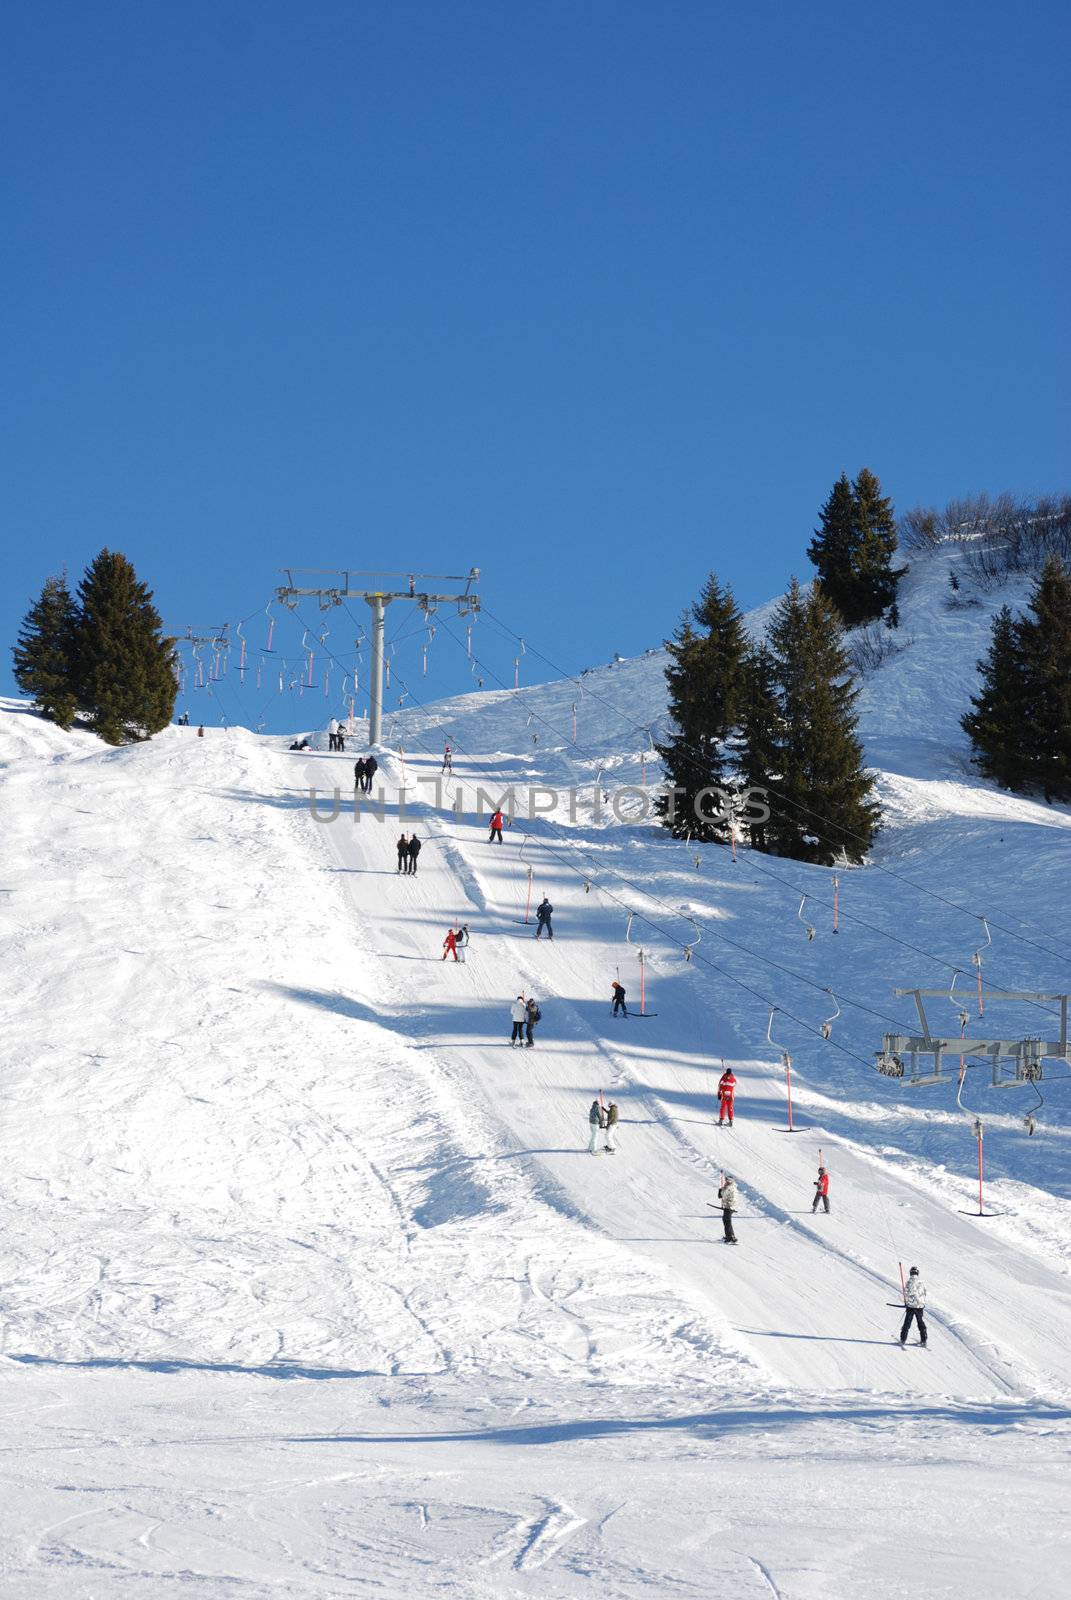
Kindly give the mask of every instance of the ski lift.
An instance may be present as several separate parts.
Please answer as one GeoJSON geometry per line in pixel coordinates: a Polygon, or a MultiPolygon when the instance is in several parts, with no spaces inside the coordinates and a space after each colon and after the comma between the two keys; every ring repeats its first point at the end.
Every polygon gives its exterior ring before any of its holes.
{"type": "Polygon", "coordinates": [[[805,894],[801,900],[798,912],[798,919],[805,928],[808,941],[814,940],[816,932],[815,927],[809,924],[803,916],[803,911],[807,897],[805,894]]]}
{"type": "Polygon", "coordinates": [[[266,653],[272,653],[272,645],[274,626],[275,620],[271,612],[271,602],[269,601],[265,608],[265,614],[268,619],[268,624],[267,641],[264,648],[266,653]]]}
{"type": "Polygon", "coordinates": [[[823,1040],[828,1041],[831,1036],[833,1023],[841,1015],[841,1009],[832,989],[827,987],[825,991],[829,996],[835,1008],[833,1014],[821,1023],[820,1029],[823,1040]]]}
{"type": "Polygon", "coordinates": [[[792,1058],[788,1050],[772,1039],[772,1025],[774,1016],[779,1008],[771,1004],[769,1011],[767,1037],[767,1042],[775,1049],[779,1050],[781,1057],[781,1065],[786,1077],[787,1107],[788,1132],[794,1132],[793,1110],[791,1088],[791,1080],[792,1058]]]}
{"type": "Polygon", "coordinates": [[[980,1017],[984,1017],[984,1006],[982,982],[982,952],[993,943],[986,919],[982,917],[979,918],[986,937],[986,944],[978,948],[972,956],[972,962],[977,972],[977,996],[978,1012],[980,1017]]]}
{"type": "Polygon", "coordinates": [[[903,1078],[905,1070],[903,1060],[899,1054],[882,1050],[875,1053],[877,1071],[884,1076],[897,1079],[903,1078]]]}
{"type": "Polygon", "coordinates": [[[589,879],[585,878],[584,881],[584,890],[585,894],[590,894],[591,890],[591,883],[589,879]]]}
{"type": "Polygon", "coordinates": [[[236,626],[236,635],[240,642],[240,656],[238,666],[238,670],[241,681],[244,683],[244,677],[246,669],[246,660],[247,642],[244,634],[243,623],[239,621],[236,626]]]}
{"type": "Polygon", "coordinates": [[[684,954],[684,961],[691,963],[693,952],[701,940],[701,931],[698,923],[694,917],[686,912],[684,914],[694,930],[694,937],[685,943],[684,954]]]}

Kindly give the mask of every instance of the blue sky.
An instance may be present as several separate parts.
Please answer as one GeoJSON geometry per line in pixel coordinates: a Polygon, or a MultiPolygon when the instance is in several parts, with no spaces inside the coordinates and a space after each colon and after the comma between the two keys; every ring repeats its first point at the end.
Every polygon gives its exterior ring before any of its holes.
{"type": "MultiPolygon", "coordinates": [[[[6,580],[0,604],[5,644],[46,575],[66,564],[75,577],[103,544],[125,551],[152,586],[168,626],[216,624],[262,611],[285,564],[463,573],[476,563],[491,611],[570,670],[660,642],[712,567],[749,606],[809,571],[804,553],[819,507],[838,472],[871,466],[901,509],[973,490],[1061,491],[1067,483],[1069,7],[990,4],[546,3],[54,3],[8,8],[0,67],[5,401],[0,460],[6,580]]],[[[472,685],[463,652],[440,632],[422,679],[418,629],[408,626],[396,662],[421,699],[472,685]]],[[[323,702],[246,694],[241,716],[278,728],[310,725],[323,702]]],[[[480,653],[510,682],[514,646],[481,622],[480,653]]],[[[348,657],[354,627],[336,611],[327,645],[348,657]]],[[[295,654],[300,631],[280,622],[275,642],[295,654]]]]}

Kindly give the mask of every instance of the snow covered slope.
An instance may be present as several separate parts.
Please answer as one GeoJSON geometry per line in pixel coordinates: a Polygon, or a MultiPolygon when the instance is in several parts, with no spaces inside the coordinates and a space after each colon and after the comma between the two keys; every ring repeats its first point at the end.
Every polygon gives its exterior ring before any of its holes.
{"type": "MultiPolygon", "coordinates": [[[[593,791],[642,782],[643,734],[665,711],[659,655],[591,671],[581,682],[478,695],[401,715],[380,772],[384,813],[354,816],[350,756],[292,756],[285,740],[183,728],[118,752],[45,726],[12,701],[0,709],[1,912],[8,994],[0,1121],[3,1581],[18,1596],[514,1595],[899,1596],[905,1551],[934,1595],[1055,1597],[1070,1577],[1062,1497],[1071,1411],[1068,1080],[1047,1076],[1037,1135],[1021,1124],[1034,1091],[994,1091],[972,1070],[963,1098],[985,1117],[989,1219],[978,1219],[974,1139],[949,1087],[909,1091],[871,1069],[883,1030],[913,1018],[894,986],[949,986],[991,925],[987,986],[1066,990],[1068,815],[979,785],[956,727],[990,608],[947,612],[943,554],[909,579],[901,633],[914,642],[868,677],[861,708],[890,823],[868,868],[841,874],[836,936],[828,871],[679,845],[651,826],[592,814],[593,791]],[[490,844],[476,791],[573,783],[579,795],[490,844]],[[920,1264],[930,1289],[930,1348],[897,1347],[899,1262],[920,1264]],[[587,1155],[587,1105],[600,1089],[622,1107],[619,1152],[587,1155]],[[533,1051],[509,1050],[508,1004],[523,987],[544,1009],[533,1051]],[[739,1248],[722,1245],[714,1192],[723,1169],[739,1178],[739,1248]],[[611,1019],[608,984],[618,969],[635,1006],[642,939],[650,1017],[611,1019]],[[725,1057],[740,1079],[736,1127],[714,1126],[711,1087],[725,1057]],[[553,945],[524,922],[530,874],[555,905],[553,945]],[[394,843],[402,826],[424,840],[417,876],[398,876],[394,843]],[[832,1215],[809,1212],[819,1151],[832,1172],[832,1215]],[[464,965],[441,960],[444,931],[462,920],[473,936],[464,965]],[[454,780],[437,805],[433,786],[444,737],[454,745],[454,780]],[[792,1050],[795,1133],[788,1134],[780,1046],[792,1050]],[[834,1008],[841,1008],[828,1043],[812,1031],[834,1008]]],[[[979,1031],[1048,1031],[1053,1017],[991,1000],[979,1031]]],[[[930,1002],[942,1028],[957,1030],[963,978],[949,1000],[930,1002]]]]}

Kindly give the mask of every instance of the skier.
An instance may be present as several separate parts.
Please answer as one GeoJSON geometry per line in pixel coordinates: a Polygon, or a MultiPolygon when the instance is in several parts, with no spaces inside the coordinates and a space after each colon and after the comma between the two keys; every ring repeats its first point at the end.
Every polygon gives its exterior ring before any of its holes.
{"type": "Polygon", "coordinates": [[[512,1048],[518,1044],[524,1045],[524,1030],[527,1019],[527,1008],[525,998],[521,993],[511,1007],[512,1032],[510,1042],[512,1048]]]}
{"type": "Polygon", "coordinates": [[[827,1170],[823,1165],[818,1168],[818,1177],[815,1181],[814,1186],[816,1191],[812,1205],[812,1213],[816,1212],[820,1203],[824,1204],[824,1210],[827,1215],[830,1211],[829,1196],[829,1176],[827,1170]]]}
{"type": "Polygon", "coordinates": [[[340,753],[345,753],[345,739],[346,731],[340,722],[336,736],[336,750],[340,753]]]}
{"type": "Polygon", "coordinates": [[[899,1341],[901,1346],[905,1345],[912,1321],[917,1321],[921,1346],[926,1347],[928,1334],[923,1312],[926,1302],[926,1291],[917,1267],[912,1265],[904,1292],[905,1314],[900,1333],[899,1341]]]}
{"type": "Polygon", "coordinates": [[[189,715],[188,711],[184,711],[178,719],[178,725],[184,727],[189,726],[189,715]]]}
{"type": "Polygon", "coordinates": [[[491,816],[490,821],[489,842],[497,842],[502,845],[503,815],[501,810],[496,810],[491,816]]]}
{"type": "Polygon", "coordinates": [[[533,1047],[534,1041],[533,1036],[534,1028],[541,1020],[542,1012],[534,997],[529,997],[526,1003],[526,1044],[528,1048],[533,1047]]]}
{"type": "Polygon", "coordinates": [[[469,941],[469,932],[468,925],[462,925],[458,931],[456,946],[458,954],[458,958],[462,964],[466,961],[466,952],[469,941]]]}
{"type": "Polygon", "coordinates": [[[588,1149],[590,1154],[598,1154],[597,1147],[599,1134],[605,1125],[605,1114],[597,1098],[592,1103],[588,1113],[589,1131],[589,1144],[588,1149]]]}
{"type": "Polygon", "coordinates": [[[617,1128],[619,1117],[618,1108],[615,1102],[611,1101],[607,1107],[605,1128],[606,1132],[606,1142],[604,1147],[607,1153],[615,1153],[617,1128]]]}
{"type": "Polygon", "coordinates": [[[354,767],[355,783],[355,789],[364,792],[364,785],[366,766],[365,758],[359,758],[355,763],[354,767]]]}
{"type": "Polygon", "coordinates": [[[339,725],[337,719],[333,717],[329,720],[328,729],[329,751],[334,752],[337,746],[337,738],[339,725]]]}
{"type": "Polygon", "coordinates": [[[365,792],[371,793],[373,780],[378,764],[374,756],[370,755],[365,758],[365,777],[364,782],[365,792]]]}
{"type": "Polygon", "coordinates": [[[730,1067],[723,1072],[718,1084],[719,1116],[718,1125],[722,1126],[727,1115],[729,1127],[733,1127],[733,1114],[736,1079],[730,1067]]]}
{"type": "Polygon", "coordinates": [[[446,744],[444,751],[441,774],[452,773],[452,758],[450,745],[446,744]]]}
{"type": "Polygon", "coordinates": [[[407,835],[403,832],[400,836],[397,842],[397,858],[398,864],[397,869],[399,873],[408,871],[408,863],[409,841],[407,835]]]}
{"type": "Polygon", "coordinates": [[[612,982],[613,1003],[612,1016],[622,1015],[628,1016],[627,1007],[625,1003],[626,991],[619,981],[612,982]]]}
{"type": "Polygon", "coordinates": [[[457,949],[457,934],[452,926],[448,931],[443,942],[444,947],[442,959],[446,961],[448,956],[452,955],[455,962],[459,960],[457,949]]]}
{"type": "Polygon", "coordinates": [[[725,1174],[721,1185],[718,1190],[718,1197],[721,1203],[725,1238],[725,1243],[734,1244],[738,1243],[733,1226],[733,1213],[736,1209],[737,1201],[737,1191],[734,1177],[725,1174]]]}
{"type": "Polygon", "coordinates": [[[538,940],[545,930],[552,941],[554,936],[551,921],[553,908],[548,899],[544,896],[536,911],[537,921],[537,928],[535,936],[538,940]]]}
{"type": "Polygon", "coordinates": [[[408,874],[413,876],[417,874],[418,859],[422,846],[420,840],[415,833],[409,840],[408,851],[408,874]]]}

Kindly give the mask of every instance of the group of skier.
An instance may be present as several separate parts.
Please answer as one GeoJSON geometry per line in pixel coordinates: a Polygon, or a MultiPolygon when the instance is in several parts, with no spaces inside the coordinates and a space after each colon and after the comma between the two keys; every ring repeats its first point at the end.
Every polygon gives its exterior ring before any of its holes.
{"type": "Polygon", "coordinates": [[[371,793],[374,776],[378,768],[378,762],[373,755],[357,759],[354,766],[355,784],[355,791],[366,793],[371,793]]]}
{"type": "Polygon", "coordinates": [[[511,1015],[512,1029],[510,1041],[511,1047],[521,1046],[531,1048],[534,1044],[534,1029],[542,1018],[541,1009],[534,997],[526,996],[521,992],[511,1006],[511,1015]]]}
{"type": "Polygon", "coordinates": [[[330,752],[345,753],[345,740],[347,729],[333,716],[328,723],[328,748],[330,752]]]}
{"type": "Polygon", "coordinates": [[[592,1154],[598,1154],[597,1145],[600,1132],[604,1134],[603,1150],[607,1153],[615,1153],[619,1112],[617,1105],[613,1100],[605,1107],[599,1098],[593,1100],[588,1114],[589,1132],[588,1151],[592,1154]]]}
{"type": "Polygon", "coordinates": [[[409,837],[403,831],[397,842],[397,871],[406,875],[415,875],[417,871],[418,860],[423,844],[415,832],[409,837]]]}
{"type": "Polygon", "coordinates": [[[465,963],[466,957],[466,950],[470,941],[468,924],[461,924],[456,929],[451,926],[448,930],[443,942],[443,962],[451,955],[455,962],[465,963]]]}

